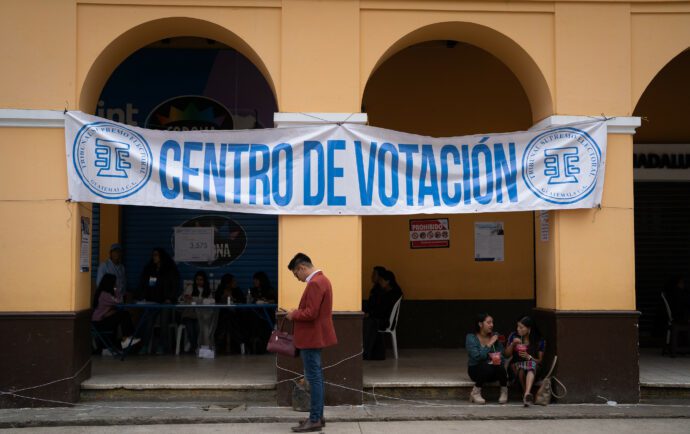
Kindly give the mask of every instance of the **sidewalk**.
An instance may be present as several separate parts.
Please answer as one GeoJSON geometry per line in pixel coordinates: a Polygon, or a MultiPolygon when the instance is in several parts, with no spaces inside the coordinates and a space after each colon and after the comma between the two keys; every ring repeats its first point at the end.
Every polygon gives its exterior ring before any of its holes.
{"type": "MultiPolygon", "coordinates": [[[[688,434],[687,419],[568,419],[566,420],[541,420],[443,421],[381,422],[346,422],[329,424],[321,433],[336,434],[409,434],[430,433],[437,434],[482,433],[521,434],[525,433],[592,434],[628,434],[632,432],[641,432],[647,434],[688,434]]],[[[218,434],[222,433],[245,434],[289,434],[294,423],[221,423],[219,424],[196,424],[128,426],[47,427],[11,429],[5,432],[24,434],[28,432],[39,434],[120,434],[124,433],[141,434],[218,434]]]]}
{"type": "MultiPolygon", "coordinates": [[[[140,425],[163,424],[248,423],[295,423],[307,415],[288,408],[257,404],[221,405],[176,402],[172,403],[130,402],[100,402],[60,408],[0,409],[0,428],[54,426],[140,425]]],[[[327,407],[325,415],[329,422],[427,421],[526,420],[607,419],[690,419],[690,401],[663,402],[648,404],[623,404],[614,406],[603,404],[555,404],[547,407],[533,406],[528,409],[517,403],[505,405],[471,405],[464,401],[437,401],[429,405],[417,404],[402,404],[398,402],[380,402],[376,405],[327,407]]]]}

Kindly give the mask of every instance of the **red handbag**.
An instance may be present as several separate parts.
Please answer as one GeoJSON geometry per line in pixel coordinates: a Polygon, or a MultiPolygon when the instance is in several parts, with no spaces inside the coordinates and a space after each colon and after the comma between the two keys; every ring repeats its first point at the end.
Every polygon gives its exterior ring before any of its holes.
{"type": "Polygon", "coordinates": [[[267,351],[291,357],[296,357],[298,354],[298,350],[294,347],[293,335],[283,330],[283,326],[285,322],[285,317],[280,321],[280,325],[278,329],[273,331],[269,339],[267,346],[267,351]]]}

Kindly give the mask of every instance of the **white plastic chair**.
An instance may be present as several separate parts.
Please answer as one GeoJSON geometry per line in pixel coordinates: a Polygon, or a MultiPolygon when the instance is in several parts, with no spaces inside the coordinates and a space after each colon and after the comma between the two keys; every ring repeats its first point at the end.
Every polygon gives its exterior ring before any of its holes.
{"type": "Polygon", "coordinates": [[[379,330],[379,333],[389,333],[392,338],[392,343],[394,354],[394,358],[398,360],[397,339],[396,332],[399,314],[402,297],[400,297],[392,309],[388,327],[386,330],[379,330]]]}
{"type": "MultiPolygon", "coordinates": [[[[661,296],[667,316],[667,320],[666,335],[663,349],[662,350],[662,356],[668,351],[671,355],[673,357],[679,349],[677,339],[680,332],[690,332],[690,325],[684,324],[678,324],[674,322],[670,305],[663,291],[661,292],[661,296]]],[[[685,350],[687,348],[679,348],[685,350]]]]}

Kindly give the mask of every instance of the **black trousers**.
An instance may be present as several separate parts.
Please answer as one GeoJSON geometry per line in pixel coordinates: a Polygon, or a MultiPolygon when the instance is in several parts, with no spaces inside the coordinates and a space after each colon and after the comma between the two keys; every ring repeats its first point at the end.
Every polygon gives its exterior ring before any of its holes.
{"type": "Polygon", "coordinates": [[[233,351],[239,352],[240,344],[249,342],[248,335],[253,332],[249,328],[248,322],[246,314],[252,314],[251,312],[239,311],[232,311],[225,309],[220,309],[219,313],[218,322],[215,335],[216,341],[216,348],[219,353],[225,351],[229,353],[233,351]]]}
{"type": "Polygon", "coordinates": [[[365,317],[363,323],[363,360],[385,360],[385,343],[383,339],[383,334],[379,332],[381,324],[381,320],[373,317],[365,317]]]}
{"type": "Polygon", "coordinates": [[[505,387],[507,384],[507,374],[503,365],[493,365],[486,363],[479,363],[478,365],[468,366],[468,373],[470,377],[475,383],[476,387],[482,387],[484,383],[490,383],[496,381],[498,381],[501,386],[505,387]]]}
{"type": "Polygon", "coordinates": [[[117,310],[115,313],[102,319],[101,321],[94,322],[96,329],[115,333],[119,324],[124,338],[133,335],[134,328],[129,312],[122,310],[117,310]]]}

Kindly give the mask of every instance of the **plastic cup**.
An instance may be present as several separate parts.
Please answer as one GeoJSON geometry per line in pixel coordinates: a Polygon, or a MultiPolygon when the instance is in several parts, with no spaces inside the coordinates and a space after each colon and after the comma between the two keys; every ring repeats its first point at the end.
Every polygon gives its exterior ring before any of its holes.
{"type": "Polygon", "coordinates": [[[519,354],[521,352],[526,352],[528,348],[528,346],[524,344],[520,344],[516,345],[515,349],[518,353],[519,354]]]}
{"type": "Polygon", "coordinates": [[[501,363],[501,353],[499,352],[493,352],[489,353],[491,364],[496,365],[500,365],[501,363]]]}

